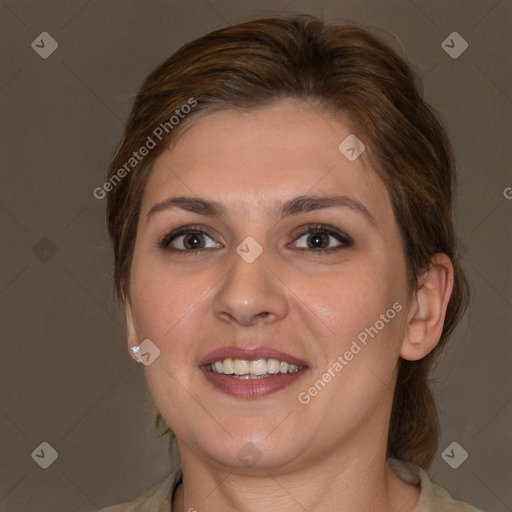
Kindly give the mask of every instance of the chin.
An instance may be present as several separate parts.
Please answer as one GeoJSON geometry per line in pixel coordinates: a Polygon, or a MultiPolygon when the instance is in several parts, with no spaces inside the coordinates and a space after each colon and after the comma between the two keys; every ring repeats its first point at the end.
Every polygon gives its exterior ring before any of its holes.
{"type": "Polygon", "coordinates": [[[260,471],[263,473],[288,467],[295,462],[300,454],[300,450],[290,449],[293,447],[282,447],[279,449],[271,444],[266,443],[265,446],[261,446],[261,442],[256,441],[234,442],[220,450],[211,451],[211,447],[208,448],[209,454],[217,463],[228,468],[239,471],[252,473],[260,471]]]}
{"type": "Polygon", "coordinates": [[[197,446],[197,451],[204,453],[219,464],[227,468],[252,472],[260,470],[267,471],[290,467],[307,449],[307,444],[304,438],[301,443],[290,430],[284,429],[278,433],[275,425],[262,429],[246,429],[245,432],[239,427],[230,431],[231,436],[225,432],[217,439],[213,436],[201,436],[201,446],[197,446]]]}

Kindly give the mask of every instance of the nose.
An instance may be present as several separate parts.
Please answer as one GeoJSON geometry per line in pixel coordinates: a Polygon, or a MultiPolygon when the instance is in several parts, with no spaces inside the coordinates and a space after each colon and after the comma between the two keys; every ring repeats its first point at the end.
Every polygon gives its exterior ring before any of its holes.
{"type": "Polygon", "coordinates": [[[288,311],[288,301],[286,295],[286,286],[277,276],[277,272],[268,265],[267,259],[264,253],[251,263],[246,262],[236,252],[232,256],[232,266],[222,282],[214,298],[213,305],[215,315],[224,321],[235,322],[243,326],[250,326],[261,322],[270,323],[284,318],[288,311]]]}

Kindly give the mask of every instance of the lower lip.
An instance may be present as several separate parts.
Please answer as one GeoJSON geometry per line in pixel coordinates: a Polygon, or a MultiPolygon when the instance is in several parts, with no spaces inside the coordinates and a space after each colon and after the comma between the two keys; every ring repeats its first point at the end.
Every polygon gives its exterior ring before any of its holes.
{"type": "Polygon", "coordinates": [[[256,379],[239,379],[220,373],[214,373],[206,369],[206,367],[200,367],[206,378],[214,387],[227,394],[235,397],[244,398],[256,398],[268,395],[284,389],[302,377],[306,370],[304,369],[293,373],[279,374],[272,375],[268,377],[256,379]]]}

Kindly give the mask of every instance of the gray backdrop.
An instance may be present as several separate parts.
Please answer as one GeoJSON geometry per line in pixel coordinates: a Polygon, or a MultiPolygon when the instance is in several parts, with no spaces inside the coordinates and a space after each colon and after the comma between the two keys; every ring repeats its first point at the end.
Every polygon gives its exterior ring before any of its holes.
{"type": "Polygon", "coordinates": [[[426,97],[440,113],[454,144],[461,177],[458,199],[457,221],[467,270],[474,295],[472,305],[435,374],[435,389],[443,426],[439,452],[429,472],[434,481],[449,489],[453,496],[490,511],[512,511],[511,477],[511,295],[510,234],[512,204],[511,145],[512,112],[511,61],[512,4],[510,0],[332,0],[322,1],[153,0],[149,1],[91,0],[56,1],[2,0],[0,6],[2,73],[0,81],[2,171],[0,207],[3,246],[0,279],[2,342],[0,382],[0,510],[12,512],[88,511],[133,498],[169,474],[166,441],[155,437],[150,423],[154,414],[141,367],[127,356],[123,317],[113,300],[110,248],[104,225],[105,201],[94,198],[93,189],[104,182],[106,167],[115,150],[135,92],[148,71],[185,42],[214,29],[272,12],[308,12],[330,20],[359,22],[385,38],[406,55],[423,76],[426,97]],[[446,452],[461,458],[463,448],[469,456],[456,470],[447,463],[446,452]]]}

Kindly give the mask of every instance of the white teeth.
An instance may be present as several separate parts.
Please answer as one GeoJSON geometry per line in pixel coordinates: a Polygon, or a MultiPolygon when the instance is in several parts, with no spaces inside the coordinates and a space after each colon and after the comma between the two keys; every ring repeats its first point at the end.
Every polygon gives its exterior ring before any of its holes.
{"type": "Polygon", "coordinates": [[[280,369],[280,363],[278,360],[274,359],[269,359],[267,362],[267,372],[270,374],[275,374],[279,373],[280,369]]]}
{"type": "Polygon", "coordinates": [[[262,359],[259,360],[251,361],[250,366],[250,374],[258,376],[261,375],[267,374],[267,364],[266,360],[262,359]]]}
{"type": "Polygon", "coordinates": [[[234,374],[233,361],[233,360],[229,358],[230,359],[225,359],[223,362],[221,361],[216,362],[215,364],[220,363],[219,367],[221,368],[216,372],[219,373],[223,373],[229,375],[230,375],[234,374]]]}
{"type": "Polygon", "coordinates": [[[214,373],[223,373],[227,375],[235,375],[239,378],[244,379],[262,378],[269,375],[281,373],[283,374],[290,373],[295,373],[302,369],[302,366],[295,365],[275,359],[260,359],[251,361],[238,359],[227,358],[222,361],[217,361],[211,364],[209,369],[214,373]]]}
{"type": "Polygon", "coordinates": [[[245,360],[243,360],[235,359],[233,363],[234,374],[237,375],[242,375],[249,374],[250,372],[250,362],[245,360]]]}

